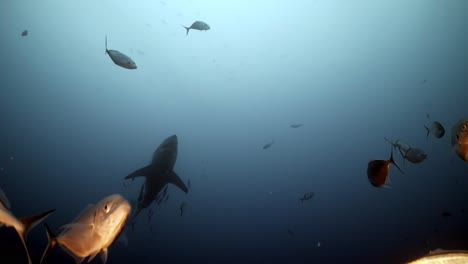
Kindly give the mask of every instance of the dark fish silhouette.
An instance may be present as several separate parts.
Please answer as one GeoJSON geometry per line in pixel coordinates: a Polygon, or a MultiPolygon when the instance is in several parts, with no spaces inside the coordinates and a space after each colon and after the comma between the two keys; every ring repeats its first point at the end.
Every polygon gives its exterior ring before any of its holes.
{"type": "Polygon", "coordinates": [[[309,193],[305,193],[302,198],[298,199],[301,201],[302,204],[304,201],[305,200],[309,200],[313,198],[315,194],[313,193],[315,192],[307,192],[309,193]]]}
{"type": "Polygon", "coordinates": [[[21,36],[24,37],[28,35],[28,30],[24,30],[23,32],[22,30],[21,36]]]}
{"type": "Polygon", "coordinates": [[[190,29],[194,29],[204,31],[206,31],[210,29],[210,27],[207,23],[200,21],[195,21],[190,27],[186,27],[182,25],[180,25],[186,29],[186,35],[188,35],[190,29]]]}
{"type": "Polygon", "coordinates": [[[293,124],[289,126],[292,128],[298,128],[304,125],[302,124],[293,124]]]}
{"type": "Polygon", "coordinates": [[[273,139],[272,141],[264,145],[263,148],[264,150],[270,148],[275,142],[273,139]]]}
{"type": "Polygon", "coordinates": [[[389,173],[390,167],[392,164],[399,169],[402,174],[404,174],[404,173],[395,162],[393,158],[393,147],[391,150],[391,155],[389,160],[373,160],[369,161],[367,170],[367,174],[369,182],[375,187],[379,188],[381,187],[385,187],[389,177],[389,173]]]}

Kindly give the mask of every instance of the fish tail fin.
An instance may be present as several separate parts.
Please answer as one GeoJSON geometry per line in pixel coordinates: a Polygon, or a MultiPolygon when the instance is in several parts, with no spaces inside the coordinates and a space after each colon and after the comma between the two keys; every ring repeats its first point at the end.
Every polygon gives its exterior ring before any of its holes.
{"type": "Polygon", "coordinates": [[[405,174],[402,169],[398,166],[394,160],[393,155],[393,147],[391,153],[391,154],[389,162],[395,166],[401,173],[405,175],[405,174]]]}
{"type": "Polygon", "coordinates": [[[426,126],[423,127],[425,128],[427,132],[426,137],[427,140],[430,133],[430,129],[426,126]]]}
{"type": "Polygon", "coordinates": [[[46,232],[47,234],[48,244],[41,258],[40,263],[42,264],[45,258],[49,255],[52,250],[56,245],[57,244],[57,240],[56,236],[47,224],[46,222],[45,224],[46,232]]]}
{"type": "Polygon", "coordinates": [[[21,219],[22,225],[23,223],[24,228],[23,230],[18,232],[27,254],[28,262],[30,264],[32,263],[31,260],[27,246],[26,242],[29,231],[39,224],[42,221],[49,215],[56,210],[54,209],[53,209],[34,216],[28,217],[21,219]]]}
{"type": "Polygon", "coordinates": [[[186,29],[186,37],[188,35],[190,28],[188,27],[184,27],[186,26],[180,25],[186,29]]]}
{"type": "Polygon", "coordinates": [[[396,149],[397,146],[395,142],[390,139],[389,139],[385,137],[384,138],[385,140],[392,145],[392,147],[396,149]]]}

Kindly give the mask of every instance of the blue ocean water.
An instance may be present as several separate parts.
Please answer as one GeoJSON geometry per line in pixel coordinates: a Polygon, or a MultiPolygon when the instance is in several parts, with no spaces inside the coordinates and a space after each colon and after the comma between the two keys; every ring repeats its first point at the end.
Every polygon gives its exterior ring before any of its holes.
{"type": "MultiPolygon", "coordinates": [[[[155,214],[149,221],[145,210],[139,215],[133,228],[127,227],[128,246],[117,242],[109,250],[109,263],[404,263],[420,257],[435,249],[468,249],[468,164],[455,156],[450,143],[451,128],[460,118],[468,118],[468,2],[464,0],[355,0],[255,0],[110,1],[2,0],[0,4],[0,75],[0,185],[12,204],[12,212],[19,217],[32,215],[50,209],[57,210],[44,221],[55,230],[73,220],[85,206],[113,193],[120,193],[130,200],[137,198],[143,178],[138,178],[124,188],[124,177],[149,163],[153,152],[164,139],[175,134],[178,138],[178,157],[174,170],[185,183],[190,179],[192,187],[187,195],[173,185],[168,186],[169,201],[153,208],[155,214]],[[396,151],[395,159],[405,174],[391,167],[389,188],[375,188],[368,181],[366,173],[368,160],[389,158],[391,146],[383,138],[399,139],[425,150],[429,157],[421,164],[406,163],[396,151]],[[104,39],[108,35],[108,48],[131,56],[139,68],[128,70],[115,65],[105,53],[104,39]],[[427,113],[443,124],[448,132],[442,139],[426,138],[427,113]],[[184,27],[198,20],[209,23],[209,31],[190,30],[187,36],[184,27]],[[299,199],[307,192],[314,192],[314,198],[302,203],[299,199]],[[180,216],[179,206],[184,201],[188,206],[180,216]],[[266,150],[262,146],[273,141],[273,145],[266,150]],[[291,128],[290,124],[304,124],[298,128],[291,128]]],[[[2,227],[0,231],[0,263],[26,263],[25,254],[15,229],[2,227]]],[[[42,222],[29,233],[28,244],[34,263],[38,262],[47,244],[46,232],[42,222]]],[[[47,259],[47,263],[75,263],[64,251],[57,248],[47,259]]],[[[91,263],[101,263],[98,257],[91,263]]]]}

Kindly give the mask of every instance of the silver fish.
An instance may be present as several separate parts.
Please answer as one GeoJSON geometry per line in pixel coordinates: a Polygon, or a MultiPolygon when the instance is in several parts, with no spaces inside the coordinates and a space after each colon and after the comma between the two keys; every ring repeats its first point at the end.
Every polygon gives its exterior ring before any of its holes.
{"type": "Polygon", "coordinates": [[[427,132],[426,137],[427,139],[429,135],[430,134],[431,134],[437,138],[442,138],[445,134],[445,129],[443,125],[440,122],[436,121],[432,121],[429,114],[427,113],[426,112],[426,116],[429,121],[432,122],[430,126],[431,127],[424,126],[427,132]]]}
{"type": "Polygon", "coordinates": [[[464,119],[462,119],[457,122],[452,128],[451,143],[452,147],[457,155],[459,157],[464,161],[468,161],[468,118],[464,119]]]}
{"type": "Polygon", "coordinates": [[[264,150],[270,148],[275,142],[273,139],[272,141],[264,145],[263,148],[264,150]]]}
{"type": "Polygon", "coordinates": [[[124,68],[129,69],[137,69],[137,66],[135,62],[128,56],[118,51],[114,50],[108,50],[107,45],[107,36],[106,34],[105,41],[105,46],[106,50],[105,54],[108,54],[109,56],[115,64],[124,68]]]}
{"type": "Polygon", "coordinates": [[[464,264],[468,263],[468,251],[458,250],[448,250],[436,249],[425,256],[416,260],[410,262],[407,264],[464,264]]]}
{"type": "Polygon", "coordinates": [[[313,193],[315,192],[307,192],[309,193],[305,193],[299,200],[300,200],[302,204],[304,201],[305,200],[309,200],[313,198],[315,194],[313,193]]]}
{"type": "Polygon", "coordinates": [[[17,232],[22,242],[27,255],[28,263],[30,264],[32,263],[26,243],[26,239],[28,234],[30,230],[36,226],[48,216],[55,211],[55,209],[30,217],[28,217],[21,219],[16,218],[9,210],[11,205],[6,196],[4,192],[0,188],[0,227],[4,225],[8,227],[13,227],[17,232]]]}
{"type": "Polygon", "coordinates": [[[420,163],[427,159],[427,153],[421,149],[419,148],[413,147],[399,140],[395,141],[390,140],[386,138],[384,139],[391,144],[395,149],[398,149],[402,157],[410,162],[415,164],[420,163]]]}
{"type": "Polygon", "coordinates": [[[186,37],[188,34],[190,29],[194,29],[204,31],[206,31],[210,29],[210,27],[207,23],[200,21],[195,21],[190,27],[186,27],[182,25],[180,25],[186,29],[186,37]]]}
{"type": "Polygon", "coordinates": [[[62,226],[63,231],[58,236],[54,235],[49,226],[46,223],[47,234],[49,242],[41,259],[41,263],[50,253],[54,246],[59,245],[67,251],[74,259],[76,263],[80,263],[89,256],[88,263],[99,253],[103,264],[107,263],[108,248],[112,245],[123,230],[131,212],[131,205],[124,197],[119,194],[113,194],[102,199],[95,205],[88,205],[85,209],[72,223],[62,226]]]}

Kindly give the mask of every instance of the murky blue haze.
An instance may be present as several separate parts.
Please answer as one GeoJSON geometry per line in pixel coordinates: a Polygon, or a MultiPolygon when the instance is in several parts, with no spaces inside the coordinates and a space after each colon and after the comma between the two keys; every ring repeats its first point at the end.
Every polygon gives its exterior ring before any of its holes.
{"type": "MultiPolygon", "coordinates": [[[[424,255],[435,248],[468,249],[468,164],[455,157],[450,143],[451,129],[456,121],[468,116],[468,0],[305,0],[141,1],[103,0],[61,1],[1,0],[0,5],[0,169],[0,185],[11,201],[13,213],[19,217],[31,215],[53,208],[58,209],[45,220],[55,230],[71,221],[85,206],[113,193],[120,193],[130,200],[137,197],[143,178],[138,178],[125,189],[123,177],[148,163],[155,148],[166,138],[176,133],[179,141],[178,158],[174,169],[184,182],[191,180],[192,189],[187,194],[170,184],[168,202],[152,208],[156,213],[149,222],[146,210],[140,214],[133,230],[127,225],[128,246],[117,242],[109,249],[109,263],[404,263],[424,255]],[[390,146],[383,137],[402,140],[425,150],[429,157],[421,164],[404,163],[400,155],[395,152],[395,159],[406,175],[391,167],[389,188],[374,188],[366,178],[367,162],[372,159],[389,159],[390,146]],[[139,67],[135,71],[116,66],[105,53],[104,40],[106,34],[109,49],[119,50],[132,58],[139,67]],[[446,126],[447,132],[443,139],[426,138],[426,113],[446,126]],[[208,31],[191,30],[187,37],[184,27],[198,19],[212,26],[208,31]],[[302,203],[298,200],[305,192],[315,192],[313,199],[302,203]],[[180,217],[179,204],[187,202],[187,211],[180,217]],[[274,143],[268,150],[261,148],[273,139],[274,143]],[[293,123],[302,123],[302,128],[289,128],[293,123]],[[29,34],[23,38],[20,33],[26,28],[29,34]],[[443,217],[442,212],[450,212],[452,217],[443,217]]],[[[25,253],[14,229],[2,227],[0,231],[0,263],[25,263],[25,253]]],[[[44,225],[40,224],[29,234],[28,243],[34,263],[38,262],[47,243],[44,225]]],[[[74,263],[63,250],[56,248],[47,259],[48,263],[74,263]]],[[[98,257],[91,263],[101,263],[98,257]]]]}

